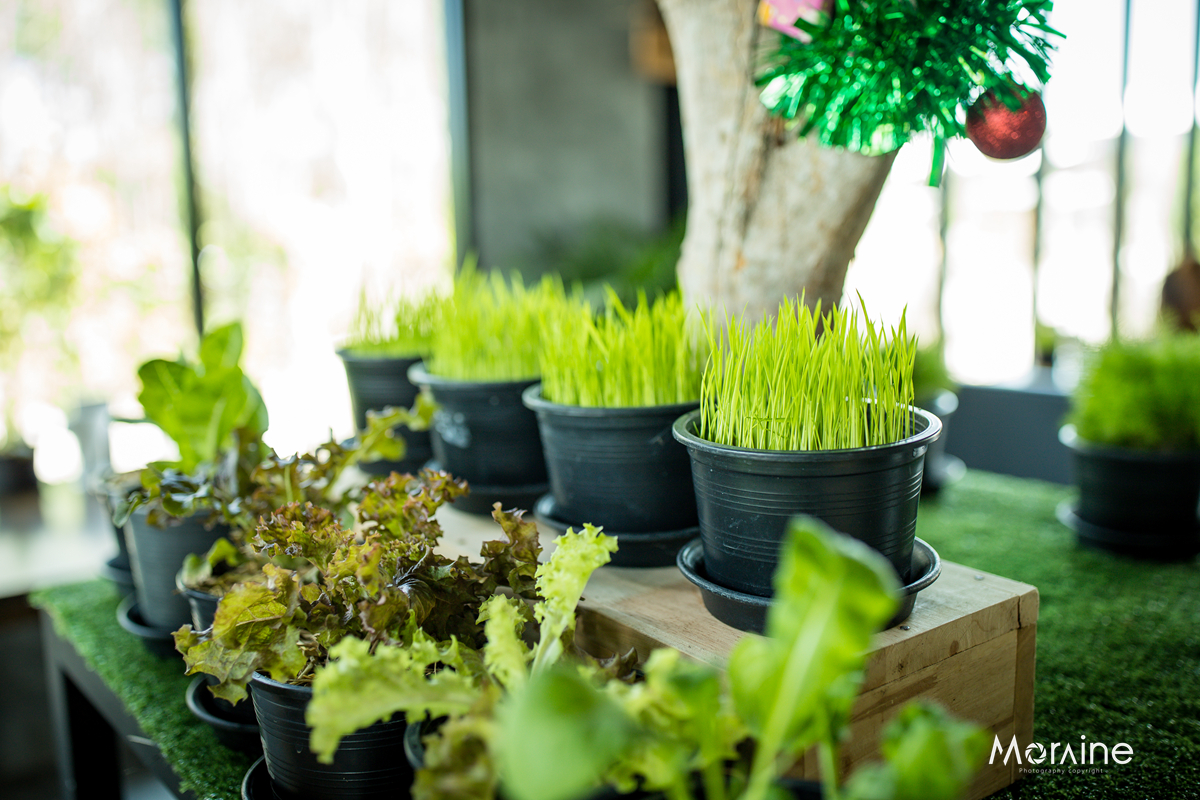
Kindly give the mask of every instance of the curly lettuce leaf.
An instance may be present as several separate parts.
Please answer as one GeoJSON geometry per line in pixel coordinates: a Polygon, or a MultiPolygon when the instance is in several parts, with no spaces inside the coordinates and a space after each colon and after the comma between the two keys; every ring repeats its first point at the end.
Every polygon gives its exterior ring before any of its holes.
{"type": "Polygon", "coordinates": [[[744,800],[759,800],[767,796],[772,782],[800,751],[814,743],[822,744],[824,780],[837,782],[831,750],[847,721],[861,681],[861,671],[872,636],[895,611],[899,587],[889,562],[861,542],[836,533],[815,518],[797,518],[790,523],[774,582],[775,598],[768,613],[765,638],[746,636],[731,652],[728,673],[736,709],[758,743],[744,800]]]}
{"type": "Polygon", "coordinates": [[[955,800],[964,796],[970,782],[987,755],[989,742],[985,729],[954,719],[938,706],[927,701],[915,701],[903,707],[884,730],[881,752],[885,762],[865,766],[857,771],[848,782],[844,796],[848,800],[955,800]]]}
{"type": "Polygon", "coordinates": [[[737,717],[716,669],[686,660],[677,650],[661,648],[653,651],[644,666],[644,680],[633,684],[609,683],[607,687],[609,693],[643,732],[621,756],[620,762],[605,776],[608,782],[629,791],[639,785],[648,790],[663,791],[670,797],[687,791],[693,774],[701,774],[709,798],[723,798],[725,763],[737,759],[736,746],[746,735],[746,729],[737,717]]]}
{"type": "Polygon", "coordinates": [[[536,595],[536,577],[542,549],[536,523],[524,519],[524,511],[515,509],[505,512],[498,501],[493,508],[492,517],[500,526],[506,537],[506,541],[488,541],[483,543],[480,554],[483,559],[482,572],[496,577],[499,582],[510,587],[517,596],[532,600],[536,595]]]}
{"type": "Polygon", "coordinates": [[[490,714],[481,713],[447,719],[435,733],[424,738],[425,765],[417,771],[411,791],[413,800],[493,800],[496,796],[497,774],[489,745],[496,737],[496,725],[490,714]]]}
{"type": "Polygon", "coordinates": [[[299,583],[294,573],[268,564],[263,567],[264,581],[240,584],[224,596],[216,611],[213,626],[208,632],[196,632],[187,624],[174,634],[177,649],[183,654],[188,675],[201,672],[215,676],[220,683],[211,689],[215,696],[236,703],[246,696],[246,686],[255,671],[265,672],[278,682],[293,679],[307,666],[308,658],[301,645],[301,628],[295,624],[300,602],[299,583]]]}
{"type": "Polygon", "coordinates": [[[225,537],[219,537],[205,555],[189,554],[185,559],[178,577],[185,587],[196,587],[204,584],[212,578],[215,572],[225,569],[233,569],[247,562],[247,556],[225,537]]]}
{"type": "Polygon", "coordinates": [[[532,672],[538,673],[558,661],[564,651],[564,638],[568,643],[574,631],[575,611],[585,587],[593,572],[611,559],[611,554],[617,550],[617,539],[603,534],[600,528],[587,524],[580,533],[570,529],[557,539],[555,551],[547,562],[536,569],[536,587],[543,601],[535,605],[534,614],[540,626],[540,638],[534,653],[532,672]]]}
{"type": "Polygon", "coordinates": [[[311,728],[310,747],[322,763],[331,763],[339,743],[344,736],[401,712],[411,717],[462,715],[478,700],[479,692],[475,680],[461,656],[457,642],[438,644],[418,629],[413,629],[411,643],[404,647],[379,647],[373,652],[367,641],[351,638],[344,639],[330,651],[330,661],[316,672],[313,682],[313,697],[306,711],[306,721],[311,728]]]}
{"type": "Polygon", "coordinates": [[[483,660],[488,671],[505,689],[512,691],[522,687],[527,680],[531,652],[521,639],[521,633],[526,622],[527,608],[523,602],[499,595],[495,595],[487,600],[480,611],[479,622],[484,624],[485,645],[483,651],[483,660]]]}

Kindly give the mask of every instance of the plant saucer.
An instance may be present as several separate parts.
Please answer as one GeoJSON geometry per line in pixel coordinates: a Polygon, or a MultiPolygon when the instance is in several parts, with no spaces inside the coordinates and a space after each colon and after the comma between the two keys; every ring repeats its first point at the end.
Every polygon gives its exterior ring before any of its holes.
{"type": "Polygon", "coordinates": [[[132,571],[128,564],[128,560],[124,558],[125,564],[121,564],[122,558],[118,555],[108,560],[100,570],[100,575],[109,580],[115,585],[121,595],[130,595],[134,590],[132,571]]]}
{"type": "Polygon", "coordinates": [[[152,654],[164,658],[180,657],[174,646],[173,631],[149,626],[142,617],[135,594],[129,594],[120,603],[117,610],[117,619],[122,628],[140,638],[145,646],[152,654]]]}
{"type": "Polygon", "coordinates": [[[246,772],[241,785],[241,800],[277,800],[264,757],[259,757],[246,772]]]}
{"type": "Polygon", "coordinates": [[[1163,561],[1190,560],[1200,553],[1200,521],[1189,531],[1165,534],[1157,530],[1118,530],[1094,524],[1077,515],[1077,501],[1069,499],[1061,502],[1056,509],[1056,518],[1075,533],[1079,542],[1084,545],[1132,557],[1163,561]]]}
{"type": "MultiPolygon", "coordinates": [[[[705,571],[701,539],[697,538],[688,543],[679,553],[677,563],[686,578],[699,588],[705,607],[715,618],[736,629],[757,633],[763,633],[772,598],[743,593],[712,582],[705,571]]],[[[911,571],[914,576],[902,590],[901,604],[895,615],[884,625],[884,630],[895,627],[906,620],[912,612],[919,591],[929,587],[940,575],[940,558],[935,550],[917,537],[914,541],[911,571]]]]}
{"type": "MultiPolygon", "coordinates": [[[[507,486],[478,484],[468,480],[469,494],[454,500],[450,505],[456,510],[474,514],[491,516],[495,502],[499,502],[505,510],[513,508],[530,509],[540,496],[548,490],[549,486],[546,482],[532,484],[507,486]]],[[[442,469],[441,464],[433,459],[425,463],[425,468],[437,471],[442,469]]]]}
{"type": "MultiPolygon", "coordinates": [[[[609,563],[614,566],[625,567],[668,567],[675,564],[680,548],[699,534],[699,527],[691,527],[676,531],[639,533],[623,533],[604,530],[606,534],[617,537],[619,548],[609,563]]],[[[581,522],[569,522],[558,516],[553,494],[547,493],[538,500],[533,509],[536,520],[559,534],[564,533],[568,527],[580,530],[583,526],[581,522]]]]}
{"type": "MultiPolygon", "coordinates": [[[[219,702],[208,689],[207,675],[197,675],[188,687],[185,698],[188,708],[194,716],[211,727],[220,743],[230,749],[237,750],[252,756],[260,756],[263,750],[257,722],[240,721],[229,716],[220,708],[219,702]]],[[[250,699],[246,698],[241,703],[250,703],[250,699]]]]}

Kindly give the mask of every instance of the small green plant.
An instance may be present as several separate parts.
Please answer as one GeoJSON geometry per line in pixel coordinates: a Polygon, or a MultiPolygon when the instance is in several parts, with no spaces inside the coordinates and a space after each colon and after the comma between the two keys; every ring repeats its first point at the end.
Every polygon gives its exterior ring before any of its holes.
{"type": "Polygon", "coordinates": [[[691,335],[687,312],[679,293],[673,292],[648,303],[645,293],[639,293],[635,308],[627,309],[613,290],[608,289],[607,305],[598,316],[588,303],[552,308],[543,321],[544,329],[556,332],[543,341],[541,362],[542,396],[548,401],[570,405],[616,407],[664,405],[698,400],[703,363],[695,337],[691,335]]]}
{"type": "Polygon", "coordinates": [[[885,762],[857,771],[844,786],[838,776],[838,754],[862,680],[865,655],[874,631],[895,611],[898,588],[888,561],[858,541],[840,535],[814,519],[793,521],[785,540],[765,637],[747,636],[732,651],[725,683],[714,668],[686,661],[676,650],[656,649],[644,665],[644,682],[595,684],[584,675],[561,668],[534,675],[499,704],[492,739],[506,796],[519,800],[564,800],[582,796],[581,774],[594,785],[607,780],[626,792],[638,786],[676,800],[765,800],[782,796],[775,783],[809,747],[817,746],[825,798],[832,800],[950,800],[960,797],[987,751],[988,736],[978,727],[954,720],[928,703],[905,706],[885,734],[881,749],[885,762]],[[747,736],[754,744],[751,757],[735,746],[747,736]],[[564,785],[563,771],[575,772],[575,785],[564,785]]]}
{"type": "Polygon", "coordinates": [[[722,445],[767,450],[826,450],[881,445],[898,441],[911,434],[910,407],[914,400],[913,373],[916,339],[908,336],[904,316],[897,328],[887,332],[858,311],[834,308],[822,314],[819,301],[811,310],[801,301],[784,298],[774,319],[765,319],[754,325],[735,315],[723,327],[711,312],[703,318],[711,350],[702,381],[700,437],[722,445]]]}
{"type": "Polygon", "coordinates": [[[506,540],[484,543],[479,564],[436,554],[442,532],[434,516],[439,507],[466,492],[466,485],[444,473],[423,472],[419,483],[396,473],[367,487],[357,509],[357,525],[345,528],[332,512],[306,503],[292,503],[259,524],[253,544],[257,553],[271,560],[283,556],[299,561],[293,570],[268,563],[262,569],[264,579],[238,584],[223,596],[211,629],[196,632],[189,624],[175,632],[176,647],[184,656],[189,675],[201,671],[219,679],[212,694],[235,703],[243,698],[255,670],[279,680],[301,685],[312,682],[314,670],[327,662],[331,649],[345,638],[361,639],[370,652],[385,647],[410,647],[418,630],[433,641],[461,643],[465,650],[483,645],[483,624],[476,621],[481,605],[505,585],[518,597],[532,599],[539,546],[535,526],[521,526],[519,516],[497,513],[506,540]]]}
{"type": "Polygon", "coordinates": [[[1072,398],[1072,407],[1068,420],[1075,425],[1078,435],[1089,442],[1153,451],[1192,451],[1200,449],[1200,334],[1163,332],[1154,339],[1143,341],[1113,340],[1093,353],[1072,398]]]}
{"type": "Polygon", "coordinates": [[[355,318],[345,348],[355,355],[378,357],[398,357],[429,356],[433,337],[441,327],[446,299],[436,294],[430,293],[418,299],[404,298],[379,304],[370,303],[365,288],[361,292],[355,318]]]}
{"type": "Polygon", "coordinates": [[[429,372],[442,378],[476,381],[508,381],[535,378],[539,372],[539,358],[543,334],[543,321],[553,308],[560,307],[568,302],[562,281],[549,275],[528,288],[516,272],[508,280],[500,272],[482,273],[468,262],[456,278],[451,298],[445,309],[442,328],[432,342],[431,353],[426,363],[429,372]]]}

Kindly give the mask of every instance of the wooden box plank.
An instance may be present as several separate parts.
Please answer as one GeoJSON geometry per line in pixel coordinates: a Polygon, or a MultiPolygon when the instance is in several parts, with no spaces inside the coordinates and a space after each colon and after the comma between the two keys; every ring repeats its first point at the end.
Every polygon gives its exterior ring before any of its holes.
{"type": "MultiPolygon", "coordinates": [[[[851,740],[843,747],[840,764],[843,777],[865,761],[876,756],[879,734],[902,704],[919,697],[935,700],[958,716],[983,725],[1007,744],[1015,734],[1022,749],[1032,741],[1038,593],[1035,587],[945,561],[939,581],[919,595],[912,616],[900,626],[876,635],[866,666],[863,687],[851,719],[851,740]]],[[[745,634],[714,619],[703,606],[699,591],[675,568],[642,569],[602,567],[589,582],[579,616],[577,642],[597,655],[636,649],[643,659],[653,647],[673,647],[697,661],[723,667],[733,646],[745,634]]],[[[439,513],[445,533],[442,550],[476,556],[483,541],[500,537],[499,528],[490,519],[448,510],[439,513]]],[[[1018,777],[1015,764],[986,765],[973,784],[969,798],[979,800],[1009,785],[1018,777]]],[[[811,779],[818,776],[815,754],[809,752],[793,771],[811,779]]],[[[542,542],[549,549],[553,547],[553,534],[542,530],[542,542]]]]}

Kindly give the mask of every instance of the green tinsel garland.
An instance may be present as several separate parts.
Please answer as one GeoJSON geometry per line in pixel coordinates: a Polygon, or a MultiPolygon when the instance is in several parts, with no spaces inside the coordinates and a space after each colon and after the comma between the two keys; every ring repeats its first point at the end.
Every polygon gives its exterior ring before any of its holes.
{"type": "Polygon", "coordinates": [[[875,154],[893,151],[919,131],[930,130],[938,141],[965,134],[965,108],[980,95],[992,89],[1012,109],[1020,103],[1014,69],[1022,60],[1041,84],[1049,79],[1048,55],[1054,48],[1047,37],[1063,35],[1046,24],[1053,0],[830,0],[827,21],[815,24],[800,19],[794,25],[813,37],[809,44],[781,34],[779,45],[762,66],[755,82],[764,87],[761,100],[774,114],[790,119],[802,119],[801,137],[814,131],[820,143],[875,154]]]}

